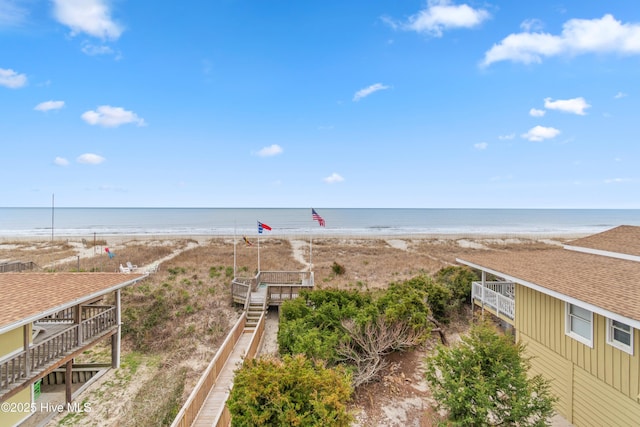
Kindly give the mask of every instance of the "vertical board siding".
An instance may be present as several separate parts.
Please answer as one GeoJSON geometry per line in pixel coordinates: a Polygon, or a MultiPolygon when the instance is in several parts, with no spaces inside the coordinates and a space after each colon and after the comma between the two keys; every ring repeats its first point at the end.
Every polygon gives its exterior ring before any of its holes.
{"type": "Polygon", "coordinates": [[[553,353],[572,363],[601,381],[607,384],[627,397],[637,401],[640,390],[640,330],[634,330],[634,351],[632,356],[606,343],[607,319],[600,315],[593,313],[593,348],[583,344],[565,334],[565,302],[520,285],[516,285],[516,316],[515,323],[519,338],[522,334],[530,341],[535,341],[537,346],[553,353]]]}
{"type": "Polygon", "coordinates": [[[531,364],[530,375],[541,375],[550,382],[552,394],[560,399],[555,406],[555,410],[570,421],[572,412],[571,405],[572,403],[571,396],[572,367],[571,362],[532,339],[525,335],[521,334],[519,338],[522,342],[526,344],[526,354],[531,358],[530,362],[531,364]]]}
{"type": "Polygon", "coordinates": [[[575,368],[573,383],[574,390],[573,413],[573,423],[582,426],[635,426],[640,422],[640,403],[622,395],[617,390],[601,381],[583,369],[575,368]]]}

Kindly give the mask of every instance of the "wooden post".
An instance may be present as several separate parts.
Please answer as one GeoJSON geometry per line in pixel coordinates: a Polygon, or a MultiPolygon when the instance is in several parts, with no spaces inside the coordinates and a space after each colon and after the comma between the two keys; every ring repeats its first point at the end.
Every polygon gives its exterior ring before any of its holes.
{"type": "Polygon", "coordinates": [[[65,380],[65,395],[66,403],[68,404],[72,402],[72,382],[73,378],[72,373],[72,369],[73,359],[71,359],[66,363],[65,380]]]}
{"type": "Polygon", "coordinates": [[[83,343],[83,334],[84,334],[82,322],[82,318],[81,311],[82,313],[82,308],[80,304],[79,304],[74,307],[74,311],[73,315],[74,317],[73,321],[77,326],[77,330],[76,345],[80,347],[83,343]]]}
{"type": "Polygon", "coordinates": [[[29,329],[30,324],[23,325],[23,340],[24,346],[23,346],[25,353],[25,374],[27,378],[30,376],[31,363],[30,362],[30,353],[29,349],[30,345],[30,340],[31,338],[29,333],[29,329]]]}
{"type": "Polygon", "coordinates": [[[115,291],[116,315],[117,332],[113,335],[111,339],[112,349],[112,368],[120,368],[120,355],[121,333],[121,293],[120,289],[115,291]]]}

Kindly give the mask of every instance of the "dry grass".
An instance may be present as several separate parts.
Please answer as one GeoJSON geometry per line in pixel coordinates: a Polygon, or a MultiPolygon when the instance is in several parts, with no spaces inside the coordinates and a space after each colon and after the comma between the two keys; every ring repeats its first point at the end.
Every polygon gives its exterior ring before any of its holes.
{"type": "MultiPolygon", "coordinates": [[[[124,330],[123,343],[123,358],[140,355],[141,365],[137,373],[123,379],[122,374],[115,383],[107,378],[101,386],[89,395],[94,407],[110,405],[103,397],[115,392],[130,403],[116,407],[105,420],[104,413],[86,414],[82,424],[99,426],[136,425],[142,419],[163,420],[176,409],[175,399],[183,403],[242,310],[232,305],[229,285],[233,275],[234,247],[232,239],[215,238],[198,242],[190,239],[105,241],[117,257],[110,261],[101,248],[83,248],[72,242],[3,242],[0,246],[0,259],[8,258],[26,261],[40,259],[40,263],[55,262],[56,270],[69,271],[77,268],[77,262],[69,259],[84,249],[86,256],[81,256],[81,270],[112,271],[127,260],[138,265],[148,265],[173,253],[177,255],[161,264],[159,272],[122,292],[124,330]],[[162,393],[144,392],[140,390],[159,390],[165,384],[162,393]]],[[[395,238],[391,241],[371,238],[326,238],[313,240],[313,268],[317,287],[381,289],[393,282],[403,281],[423,272],[433,274],[441,268],[454,263],[456,258],[481,250],[526,250],[549,248],[547,244],[532,240],[395,238]],[[331,267],[335,263],[343,265],[345,273],[337,276],[331,267]]],[[[300,256],[308,262],[310,256],[308,243],[295,250],[289,240],[272,237],[260,238],[260,268],[264,271],[303,271],[309,267],[299,261],[300,256]]],[[[255,240],[253,246],[236,245],[236,262],[239,275],[252,276],[258,271],[258,249],[255,240]]],[[[368,411],[391,402],[371,402],[368,411]]],[[[372,399],[380,394],[380,398],[393,399],[391,394],[374,393],[372,399]]]]}
{"type": "Polygon", "coordinates": [[[75,255],[76,253],[73,246],[69,244],[66,240],[42,241],[23,241],[17,240],[15,241],[3,241],[0,245],[0,262],[16,261],[27,262],[32,262],[41,267],[57,260],[67,258],[75,255]]]}

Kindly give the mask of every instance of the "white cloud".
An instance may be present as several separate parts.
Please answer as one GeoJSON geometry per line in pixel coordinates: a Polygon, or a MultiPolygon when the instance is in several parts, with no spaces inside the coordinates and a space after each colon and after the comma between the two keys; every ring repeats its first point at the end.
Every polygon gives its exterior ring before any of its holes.
{"type": "Polygon", "coordinates": [[[28,13],[27,9],[22,7],[18,5],[16,1],[8,0],[0,0],[0,28],[5,27],[18,26],[22,24],[26,19],[28,13]]]}
{"type": "Polygon", "coordinates": [[[542,117],[545,115],[546,111],[544,110],[537,109],[533,108],[531,108],[528,114],[534,117],[542,117]]]}
{"type": "Polygon", "coordinates": [[[124,124],[133,123],[142,126],[146,125],[145,120],[137,116],[134,112],[125,110],[120,107],[114,107],[106,105],[97,107],[96,111],[90,110],[82,114],[81,117],[84,121],[91,125],[99,125],[105,127],[117,127],[124,124]]]}
{"type": "Polygon", "coordinates": [[[27,78],[25,74],[19,74],[11,69],[4,69],[0,68],[0,86],[4,86],[12,89],[19,88],[26,85],[27,81],[27,78]]]}
{"type": "Polygon", "coordinates": [[[546,139],[550,139],[555,137],[560,134],[559,130],[552,127],[544,127],[539,125],[532,128],[526,133],[521,135],[521,137],[530,141],[538,142],[546,139]]]}
{"type": "Polygon", "coordinates": [[[91,56],[106,55],[115,55],[116,53],[112,48],[106,45],[95,45],[85,41],[82,45],[81,51],[87,55],[91,56]]]}
{"type": "Polygon", "coordinates": [[[434,37],[442,37],[444,30],[463,28],[472,28],[478,26],[484,21],[490,18],[490,14],[486,10],[473,8],[467,4],[455,5],[449,0],[430,0],[426,8],[409,17],[406,22],[397,22],[394,20],[386,18],[385,21],[394,29],[400,28],[405,30],[428,34],[434,37]]]}
{"type": "Polygon", "coordinates": [[[332,184],[342,182],[344,181],[344,178],[340,175],[339,174],[334,172],[334,173],[329,176],[324,178],[323,180],[325,183],[332,184]]]}
{"type": "Polygon", "coordinates": [[[478,143],[474,144],[474,148],[478,150],[484,150],[488,148],[488,143],[486,142],[480,142],[482,143],[478,143]]]}
{"type": "Polygon", "coordinates": [[[389,86],[384,85],[380,83],[376,83],[366,88],[364,88],[356,92],[353,98],[353,101],[358,101],[363,98],[364,98],[378,91],[383,90],[389,89],[389,86]]]}
{"type": "Polygon", "coordinates": [[[65,158],[61,157],[56,157],[54,160],[54,164],[60,166],[67,166],[69,165],[69,161],[65,158]]]}
{"type": "Polygon", "coordinates": [[[620,183],[632,181],[630,179],[626,178],[613,178],[611,179],[606,179],[603,181],[607,184],[615,184],[620,183]]]}
{"type": "Polygon", "coordinates": [[[542,62],[542,58],[563,55],[576,55],[590,53],[615,53],[623,55],[632,55],[640,53],[640,24],[624,24],[616,20],[612,15],[608,14],[599,19],[572,19],[564,23],[562,31],[560,35],[538,32],[525,32],[511,34],[487,51],[481,66],[487,66],[495,62],[504,61],[522,62],[526,64],[542,62]]]}
{"type": "Polygon", "coordinates": [[[511,140],[515,138],[515,133],[511,133],[511,134],[502,135],[498,136],[498,139],[501,140],[511,140]]]}
{"type": "Polygon", "coordinates": [[[282,147],[276,144],[273,144],[273,145],[266,147],[263,148],[256,153],[259,156],[264,157],[268,157],[277,155],[282,153],[283,151],[282,147]]]}
{"type": "Polygon", "coordinates": [[[69,27],[74,35],[81,33],[85,33],[98,38],[115,40],[119,38],[123,31],[121,26],[112,20],[109,2],[104,0],[53,0],[54,6],[54,16],[60,23],[69,27]]]}
{"type": "Polygon", "coordinates": [[[616,99],[620,99],[625,97],[629,95],[627,94],[622,92],[618,92],[614,97],[616,99]]]}
{"type": "Polygon", "coordinates": [[[95,165],[103,163],[106,159],[103,157],[99,155],[91,153],[86,153],[81,155],[76,159],[78,163],[87,164],[95,164],[95,165]]]}
{"type": "Polygon", "coordinates": [[[527,19],[520,24],[520,28],[524,30],[525,32],[538,31],[542,30],[543,26],[544,28],[543,22],[537,19],[527,19]]]}
{"type": "Polygon", "coordinates": [[[34,107],[34,110],[46,112],[47,111],[61,109],[65,105],[64,101],[54,101],[53,100],[49,101],[43,102],[34,107]]]}
{"type": "Polygon", "coordinates": [[[571,99],[563,100],[558,100],[554,101],[550,98],[545,98],[544,102],[545,102],[544,106],[548,109],[561,111],[575,114],[580,115],[586,115],[584,110],[591,107],[591,105],[587,103],[585,99],[581,97],[571,99]]]}

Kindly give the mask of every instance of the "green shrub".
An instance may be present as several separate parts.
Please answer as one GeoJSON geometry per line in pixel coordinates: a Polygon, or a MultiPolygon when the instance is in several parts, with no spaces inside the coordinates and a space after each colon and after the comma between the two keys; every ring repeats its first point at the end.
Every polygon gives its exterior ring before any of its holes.
{"type": "Polygon", "coordinates": [[[461,343],[451,348],[439,346],[436,353],[428,358],[426,377],[431,386],[432,393],[440,409],[448,410],[449,420],[458,425],[499,425],[532,426],[545,425],[546,420],[553,412],[553,404],[556,399],[550,395],[549,385],[541,376],[527,377],[529,362],[524,356],[525,345],[513,343],[512,337],[497,333],[494,328],[487,324],[481,324],[472,328],[468,336],[463,337],[461,343]]]}
{"type": "Polygon", "coordinates": [[[346,271],[344,266],[334,261],[331,267],[332,270],[335,275],[338,276],[345,274],[346,271]]]}
{"type": "Polygon", "coordinates": [[[300,355],[293,357],[285,356],[282,361],[271,359],[254,359],[245,361],[244,365],[235,373],[234,384],[227,402],[232,418],[232,426],[348,426],[353,419],[346,408],[351,395],[350,376],[341,368],[329,369],[318,363],[314,363],[300,355]]]}
{"type": "Polygon", "coordinates": [[[435,279],[437,282],[442,284],[451,291],[453,299],[462,302],[471,303],[471,296],[472,282],[480,279],[469,267],[463,266],[448,266],[443,268],[436,273],[435,279]]]}

